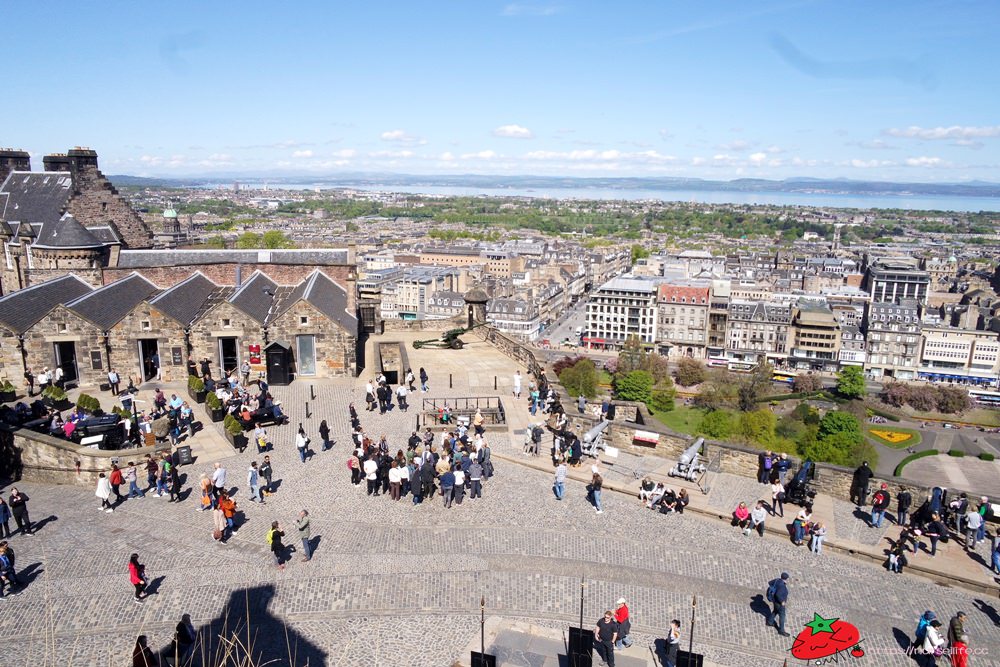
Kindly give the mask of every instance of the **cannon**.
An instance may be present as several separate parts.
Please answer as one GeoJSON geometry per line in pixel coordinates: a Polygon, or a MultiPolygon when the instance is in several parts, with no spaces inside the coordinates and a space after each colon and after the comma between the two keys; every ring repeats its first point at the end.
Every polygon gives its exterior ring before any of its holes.
{"type": "Polygon", "coordinates": [[[478,327],[487,324],[483,322],[474,325],[470,327],[452,329],[445,332],[440,339],[417,340],[412,343],[414,349],[427,348],[439,348],[462,349],[465,343],[458,337],[469,332],[478,327]]]}
{"type": "Polygon", "coordinates": [[[594,457],[598,457],[598,450],[602,450],[606,448],[604,440],[604,432],[608,427],[610,423],[608,420],[603,420],[585,433],[581,441],[581,450],[584,455],[594,457]]]}
{"type": "Polygon", "coordinates": [[[704,443],[704,438],[698,438],[693,444],[684,451],[672,469],[667,473],[672,477],[681,477],[689,481],[695,481],[699,475],[705,472],[706,466],[699,461],[701,448],[704,443]]]}

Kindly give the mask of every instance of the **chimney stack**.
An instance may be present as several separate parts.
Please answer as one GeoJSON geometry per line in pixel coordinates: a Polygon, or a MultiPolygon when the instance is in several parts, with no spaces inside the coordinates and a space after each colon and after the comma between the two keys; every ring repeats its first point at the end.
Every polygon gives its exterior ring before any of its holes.
{"type": "Polygon", "coordinates": [[[0,148],[0,185],[5,181],[10,172],[15,171],[30,171],[30,157],[27,152],[20,149],[0,148]]]}
{"type": "Polygon", "coordinates": [[[63,154],[51,154],[43,157],[43,161],[44,171],[49,172],[67,172],[71,171],[70,165],[70,161],[67,155],[63,154]]]}
{"type": "Polygon", "coordinates": [[[80,171],[85,168],[92,168],[97,169],[98,165],[98,157],[96,151],[83,147],[75,147],[64,154],[53,154],[44,156],[43,160],[45,171],[71,172],[75,173],[80,171]]]}

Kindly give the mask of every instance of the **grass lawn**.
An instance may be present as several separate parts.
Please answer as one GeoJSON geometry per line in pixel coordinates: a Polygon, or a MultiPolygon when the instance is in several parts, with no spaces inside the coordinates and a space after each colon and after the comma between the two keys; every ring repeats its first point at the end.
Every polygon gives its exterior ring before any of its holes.
{"type": "Polygon", "coordinates": [[[653,413],[655,417],[667,427],[677,432],[694,435],[703,418],[704,413],[701,409],[678,405],[672,411],[666,412],[657,412],[653,413]]]}
{"type": "Polygon", "coordinates": [[[614,377],[604,369],[598,369],[598,384],[601,386],[610,386],[614,377]]]}
{"type": "Polygon", "coordinates": [[[914,446],[921,442],[921,437],[918,431],[911,429],[899,427],[890,422],[886,424],[865,424],[865,433],[875,442],[884,446],[895,449],[902,449],[914,446]]]}
{"type": "Polygon", "coordinates": [[[1000,426],[1000,410],[982,407],[976,407],[958,415],[933,412],[920,412],[908,407],[901,410],[886,408],[895,412],[918,420],[922,418],[933,419],[948,422],[960,422],[991,427],[1000,426]]]}

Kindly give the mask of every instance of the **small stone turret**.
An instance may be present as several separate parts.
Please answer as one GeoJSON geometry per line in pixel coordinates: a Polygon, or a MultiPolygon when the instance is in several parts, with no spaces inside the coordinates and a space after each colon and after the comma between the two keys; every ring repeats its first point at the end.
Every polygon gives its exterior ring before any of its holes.
{"type": "Polygon", "coordinates": [[[0,148],[0,185],[5,181],[10,172],[15,171],[30,171],[30,157],[27,152],[20,149],[0,148]]]}

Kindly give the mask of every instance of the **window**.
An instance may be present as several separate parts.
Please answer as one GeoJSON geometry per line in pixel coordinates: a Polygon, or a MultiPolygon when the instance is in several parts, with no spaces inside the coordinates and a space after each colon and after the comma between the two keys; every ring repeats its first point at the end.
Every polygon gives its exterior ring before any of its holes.
{"type": "Polygon", "coordinates": [[[67,324],[65,323],[59,323],[57,329],[58,327],[58,332],[63,333],[67,332],[67,324]]]}
{"type": "Polygon", "coordinates": [[[146,331],[152,330],[151,329],[151,322],[146,320],[142,320],[144,321],[141,321],[141,330],[146,331]]]}
{"type": "Polygon", "coordinates": [[[297,375],[316,375],[315,335],[302,335],[296,337],[297,345],[297,375]]]}
{"type": "Polygon", "coordinates": [[[309,317],[307,316],[300,316],[299,319],[299,324],[300,326],[304,326],[309,324],[309,317]]]}
{"type": "Polygon", "coordinates": [[[231,328],[231,320],[228,318],[223,318],[222,321],[222,327],[225,328],[231,328]]]}

